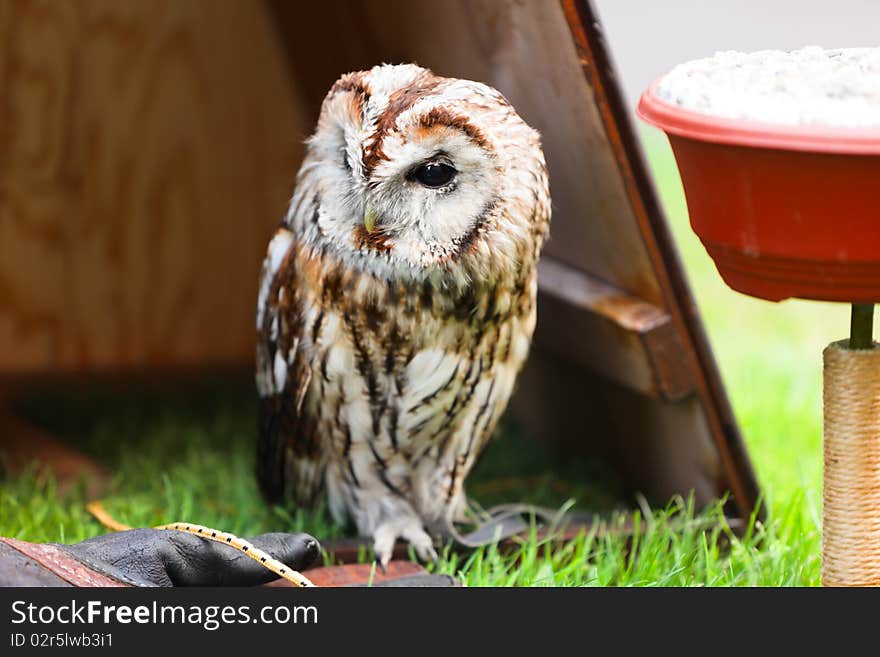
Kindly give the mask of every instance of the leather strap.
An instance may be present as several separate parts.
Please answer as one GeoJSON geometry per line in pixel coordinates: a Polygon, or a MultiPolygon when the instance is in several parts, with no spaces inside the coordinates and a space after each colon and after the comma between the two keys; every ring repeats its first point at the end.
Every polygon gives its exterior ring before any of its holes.
{"type": "MultiPolygon", "coordinates": [[[[420,565],[407,560],[392,560],[387,566],[384,572],[374,564],[352,564],[329,566],[321,566],[307,569],[305,573],[315,586],[324,587],[440,587],[461,586],[453,576],[430,574],[420,565]]],[[[295,585],[286,580],[280,579],[263,585],[269,587],[290,587],[295,585]]]]}
{"type": "Polygon", "coordinates": [[[75,587],[127,587],[128,585],[88,567],[55,545],[31,543],[12,538],[0,537],[0,541],[13,549],[26,556],[44,568],[75,587]]]}
{"type": "Polygon", "coordinates": [[[544,534],[553,534],[570,527],[587,527],[594,519],[592,514],[581,512],[574,512],[520,503],[515,503],[495,506],[487,510],[477,510],[473,512],[476,520],[474,529],[463,535],[451,522],[447,523],[446,532],[457,544],[467,548],[475,548],[499,542],[525,533],[533,522],[543,525],[544,534]]]}

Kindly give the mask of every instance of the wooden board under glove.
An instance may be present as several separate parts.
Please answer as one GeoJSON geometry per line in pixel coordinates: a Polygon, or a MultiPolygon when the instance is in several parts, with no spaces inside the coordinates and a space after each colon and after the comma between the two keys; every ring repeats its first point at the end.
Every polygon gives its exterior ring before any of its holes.
{"type": "MultiPolygon", "coordinates": [[[[388,565],[384,573],[380,567],[370,564],[349,564],[334,566],[324,566],[311,568],[303,572],[316,586],[325,587],[364,586],[372,584],[384,584],[400,579],[426,575],[429,573],[421,566],[411,561],[393,560],[388,565]]],[[[280,579],[264,585],[270,587],[288,587],[295,588],[294,584],[284,579],[280,579]]]]}

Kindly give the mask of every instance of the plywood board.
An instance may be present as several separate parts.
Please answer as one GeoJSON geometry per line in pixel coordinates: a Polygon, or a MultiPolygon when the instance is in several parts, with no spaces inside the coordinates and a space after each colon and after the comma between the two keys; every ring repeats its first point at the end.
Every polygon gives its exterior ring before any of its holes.
{"type": "Polygon", "coordinates": [[[90,0],[86,2],[12,1],[0,3],[0,365],[5,371],[114,368],[238,361],[251,358],[257,277],[265,246],[290,194],[306,128],[296,108],[295,95],[264,6],[248,0],[125,2],[90,0]]]}

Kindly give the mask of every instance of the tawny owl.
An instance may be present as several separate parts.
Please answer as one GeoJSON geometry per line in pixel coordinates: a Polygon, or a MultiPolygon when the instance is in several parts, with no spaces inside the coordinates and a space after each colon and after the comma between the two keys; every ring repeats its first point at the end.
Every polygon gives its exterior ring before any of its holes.
{"type": "Polygon", "coordinates": [[[352,521],[361,535],[372,537],[377,558],[385,564],[398,537],[410,542],[422,558],[433,558],[432,538],[443,538],[465,512],[464,480],[490,437],[507,404],[528,351],[536,320],[536,263],[549,226],[550,206],[547,172],[539,138],[498,91],[478,82],[440,77],[416,65],[385,65],[339,78],[326,96],[315,132],[309,140],[288,213],[270,242],[263,268],[257,308],[257,384],[260,397],[258,477],[269,500],[291,499],[306,506],[324,498],[337,521],[352,521]]]}

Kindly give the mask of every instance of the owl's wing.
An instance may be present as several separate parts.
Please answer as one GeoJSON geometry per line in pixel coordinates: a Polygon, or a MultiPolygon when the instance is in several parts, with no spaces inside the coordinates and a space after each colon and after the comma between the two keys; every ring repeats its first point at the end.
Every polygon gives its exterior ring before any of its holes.
{"type": "Polygon", "coordinates": [[[260,396],[259,411],[257,470],[258,481],[265,497],[273,502],[292,497],[299,503],[310,506],[315,502],[323,481],[323,456],[317,432],[317,421],[302,408],[312,373],[309,356],[302,347],[304,309],[296,269],[294,233],[282,225],[276,232],[269,245],[261,276],[257,313],[256,381],[260,396]]]}

